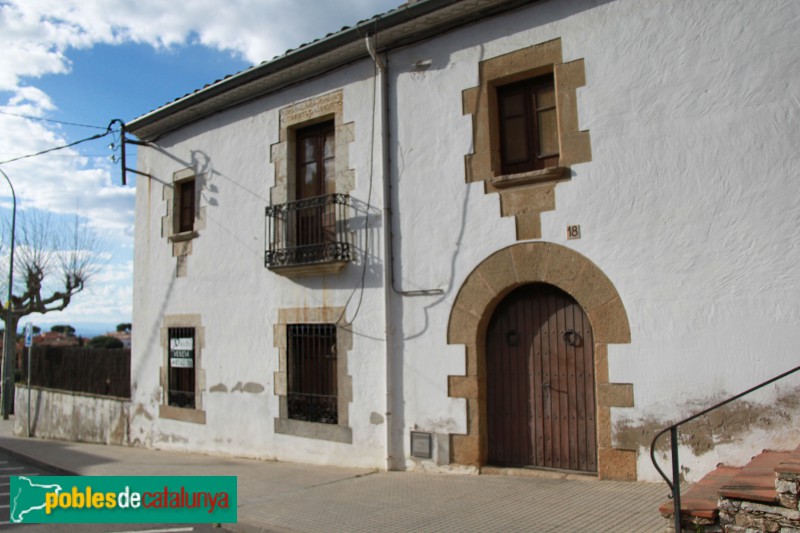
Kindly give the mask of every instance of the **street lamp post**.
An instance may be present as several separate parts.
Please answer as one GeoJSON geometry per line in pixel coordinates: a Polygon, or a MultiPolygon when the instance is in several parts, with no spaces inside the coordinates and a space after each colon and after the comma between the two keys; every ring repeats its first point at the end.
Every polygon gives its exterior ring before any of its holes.
{"type": "Polygon", "coordinates": [[[14,339],[16,332],[9,332],[12,321],[12,302],[13,280],[15,227],[16,211],[16,198],[13,186],[11,181],[4,171],[0,168],[0,172],[6,180],[11,188],[13,203],[11,235],[10,256],[8,287],[8,297],[6,311],[6,324],[3,342],[2,389],[2,414],[4,420],[8,420],[12,398],[10,397],[12,376],[11,357],[11,353],[14,347],[14,339]]]}

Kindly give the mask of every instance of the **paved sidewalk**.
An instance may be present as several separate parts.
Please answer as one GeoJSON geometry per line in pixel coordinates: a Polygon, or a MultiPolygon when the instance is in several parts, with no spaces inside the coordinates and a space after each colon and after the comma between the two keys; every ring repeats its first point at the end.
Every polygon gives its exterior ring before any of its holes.
{"type": "Polygon", "coordinates": [[[667,527],[657,510],[668,491],[664,484],[632,483],[533,476],[430,474],[386,472],[274,462],[59,441],[13,437],[13,421],[0,421],[0,447],[25,458],[70,473],[81,475],[234,475],[238,477],[239,524],[224,527],[240,531],[305,532],[378,532],[435,531],[488,532],[493,531],[625,533],[663,532],[667,527]]]}

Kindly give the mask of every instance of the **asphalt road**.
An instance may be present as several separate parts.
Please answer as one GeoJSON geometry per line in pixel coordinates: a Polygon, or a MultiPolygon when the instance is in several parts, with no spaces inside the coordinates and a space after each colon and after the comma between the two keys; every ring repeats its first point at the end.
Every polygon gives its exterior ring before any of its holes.
{"type": "Polygon", "coordinates": [[[224,530],[209,524],[79,524],[15,524],[9,523],[9,507],[10,503],[9,486],[9,476],[63,475],[62,473],[49,470],[22,460],[10,454],[4,450],[0,450],[0,531],[49,532],[58,532],[71,533],[77,531],[89,533],[126,533],[131,532],[148,533],[219,533],[224,530]]]}

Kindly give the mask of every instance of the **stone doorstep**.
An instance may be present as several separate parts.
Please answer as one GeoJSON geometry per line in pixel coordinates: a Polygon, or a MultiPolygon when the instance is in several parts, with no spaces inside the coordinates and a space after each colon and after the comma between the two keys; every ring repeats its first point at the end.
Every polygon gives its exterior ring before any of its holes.
{"type": "Polygon", "coordinates": [[[756,456],[731,479],[729,483],[724,484],[720,489],[719,496],[723,498],[780,505],[776,487],[776,469],[783,463],[800,457],[800,452],[795,450],[785,452],[765,451],[756,456]]]}
{"type": "MultiPolygon", "coordinates": [[[[720,487],[730,482],[742,469],[741,467],[731,467],[719,464],[717,468],[695,483],[681,495],[681,515],[684,519],[701,519],[715,521],[718,516],[718,494],[720,487]]],[[[666,518],[672,517],[674,513],[674,506],[671,500],[659,506],[659,512],[666,518]]]]}
{"type": "Polygon", "coordinates": [[[778,474],[800,475],[800,447],[796,448],[789,456],[776,466],[775,471],[778,474]]]}
{"type": "Polygon", "coordinates": [[[780,475],[783,474],[800,475],[800,462],[788,461],[782,463],[775,468],[775,472],[780,475]]]}
{"type": "MultiPolygon", "coordinates": [[[[765,450],[743,467],[729,467],[722,464],[689,488],[681,497],[681,514],[684,527],[700,526],[709,531],[708,527],[721,528],[730,533],[738,532],[741,525],[744,531],[751,531],[750,526],[742,526],[741,521],[758,525],[759,530],[800,532],[800,525],[794,530],[795,523],[800,522],[800,513],[794,506],[784,507],[776,486],[782,475],[789,477],[800,476],[800,447],[792,451],[777,451],[765,450]],[[719,525],[720,506],[725,507],[727,519],[735,520],[735,524],[719,525]]],[[[674,512],[673,502],[669,501],[658,507],[662,516],[671,520],[674,512]]]]}

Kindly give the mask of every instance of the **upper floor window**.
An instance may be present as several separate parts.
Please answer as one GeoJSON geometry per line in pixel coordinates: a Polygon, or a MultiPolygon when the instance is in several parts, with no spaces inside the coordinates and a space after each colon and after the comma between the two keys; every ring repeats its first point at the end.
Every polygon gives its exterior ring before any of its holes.
{"type": "Polygon", "coordinates": [[[296,130],[296,163],[295,200],[299,200],[335,193],[335,145],[334,122],[333,120],[296,130]]]}
{"type": "Polygon", "coordinates": [[[176,210],[178,214],[178,227],[177,229],[179,233],[194,231],[195,211],[195,179],[188,179],[176,183],[176,210]]]}
{"type": "Polygon", "coordinates": [[[295,200],[299,202],[295,206],[294,217],[295,243],[296,247],[313,247],[304,249],[310,251],[335,241],[335,219],[332,205],[322,201],[321,197],[335,192],[335,145],[334,122],[329,121],[300,129],[296,133],[296,161],[295,200]],[[302,202],[312,198],[319,198],[320,201],[302,202]]]}
{"type": "Polygon", "coordinates": [[[559,142],[554,81],[552,74],[546,75],[503,86],[497,88],[499,119],[501,167],[502,174],[514,174],[558,166],[559,162],[559,142]]]}

